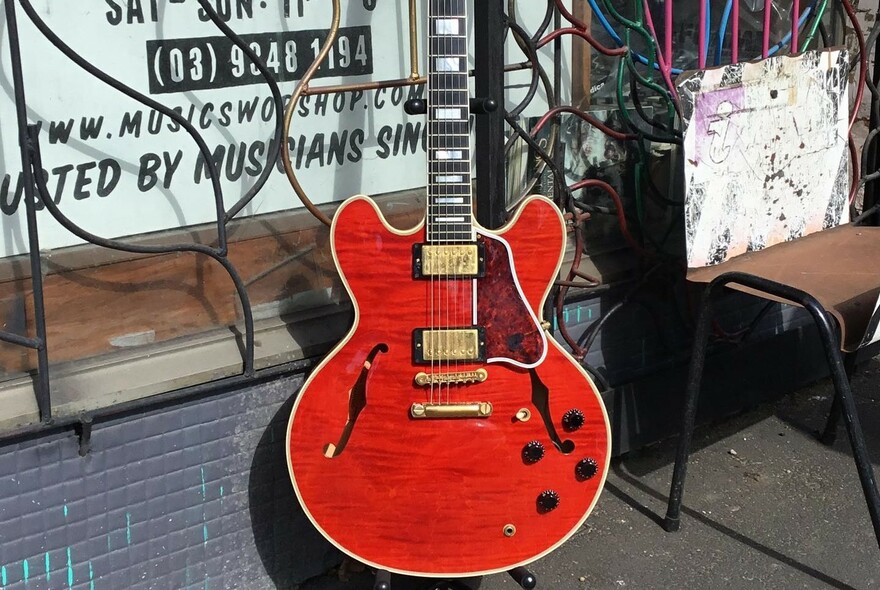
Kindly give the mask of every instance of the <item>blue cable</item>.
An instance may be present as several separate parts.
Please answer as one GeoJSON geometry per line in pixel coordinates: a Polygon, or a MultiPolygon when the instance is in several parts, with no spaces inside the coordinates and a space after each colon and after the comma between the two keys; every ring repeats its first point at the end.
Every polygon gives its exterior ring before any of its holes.
{"type": "Polygon", "coordinates": [[[719,29],[719,35],[716,56],[715,55],[714,65],[720,65],[728,24],[732,9],[734,0],[727,0],[719,29]]]}
{"type": "MultiPolygon", "coordinates": [[[[709,52],[711,35],[711,0],[705,0],[705,10],[706,14],[705,23],[705,34],[704,53],[706,56],[708,61],[709,52]]],[[[669,57],[670,61],[672,58],[670,55],[669,57]]]]}
{"type": "MultiPolygon", "coordinates": [[[[588,0],[594,14],[603,28],[619,46],[624,46],[623,40],[614,29],[600,8],[596,0],[588,0]]],[[[722,19],[719,42],[719,52],[716,56],[716,66],[720,61],[720,53],[726,33],[727,25],[732,7],[732,0],[728,0],[722,19]]],[[[777,53],[791,41],[791,32],[788,32],[781,41],[768,50],[768,57],[777,53]]],[[[659,71],[659,64],[655,62],[651,63],[648,58],[633,51],[632,55],[637,61],[659,71]]],[[[812,5],[803,12],[799,20],[799,28],[802,28],[819,1],[814,0],[812,5]]],[[[675,75],[681,74],[684,70],[677,68],[672,68],[671,73],[675,75]]],[[[709,33],[706,37],[706,52],[708,56],[709,33]]],[[[709,24],[708,12],[709,8],[708,4],[709,0],[707,0],[707,29],[709,24]]]]}
{"type": "Polygon", "coordinates": [[[618,45],[622,47],[624,44],[623,40],[613,28],[602,11],[600,9],[597,3],[597,0],[589,0],[589,3],[594,14],[598,19],[601,25],[605,30],[618,45]]]}

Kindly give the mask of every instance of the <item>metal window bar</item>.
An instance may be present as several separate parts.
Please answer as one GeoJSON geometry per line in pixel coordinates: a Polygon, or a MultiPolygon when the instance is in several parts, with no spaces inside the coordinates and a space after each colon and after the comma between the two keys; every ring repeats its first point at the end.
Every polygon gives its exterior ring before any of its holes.
{"type": "MultiPolygon", "coordinates": [[[[562,0],[548,0],[544,17],[531,36],[516,20],[516,0],[508,0],[506,10],[502,0],[477,2],[474,17],[484,35],[477,37],[475,66],[477,95],[502,98],[505,72],[531,69],[531,81],[524,99],[507,112],[502,107],[494,114],[477,118],[477,145],[485,155],[477,160],[477,219],[488,228],[498,227],[506,218],[504,191],[504,156],[518,139],[524,141],[544,165],[534,172],[536,177],[548,170],[553,179],[554,199],[565,212],[573,230],[580,227],[594,214],[615,215],[631,248],[647,260],[653,260],[643,241],[630,234],[627,223],[632,221],[614,187],[589,177],[569,187],[564,180],[559,117],[568,112],[613,138],[634,143],[642,153],[642,173],[648,160],[644,142],[680,143],[680,133],[676,129],[676,106],[671,82],[673,50],[672,39],[672,0],[664,0],[664,42],[648,32],[652,17],[647,0],[630,2],[637,19],[625,18],[611,0],[587,0],[596,17],[606,25],[609,15],[624,34],[612,29],[617,47],[606,47],[594,40],[589,26],[574,16],[562,0]],[[632,87],[628,103],[620,91],[617,105],[626,130],[613,129],[575,106],[561,104],[561,43],[566,36],[579,38],[604,55],[618,57],[618,79],[632,87]],[[542,88],[551,109],[529,130],[523,128],[520,116],[542,88]],[[665,106],[666,122],[645,115],[638,93],[645,90],[659,96],[665,106]],[[512,35],[526,60],[504,65],[504,40],[512,35]],[[548,74],[539,60],[538,50],[553,44],[553,75],[548,74]],[[600,188],[612,202],[610,206],[576,194],[587,188],[600,188]],[[635,53],[626,46],[632,34],[648,40],[647,57],[635,53]],[[553,130],[549,144],[540,144],[535,138],[548,123],[553,130]],[[659,70],[667,89],[654,81],[653,70],[659,70]],[[641,121],[628,115],[633,106],[641,121]]],[[[28,125],[20,46],[16,20],[16,1],[45,37],[79,67],[122,93],[168,116],[189,132],[208,162],[208,149],[198,132],[177,113],[126,86],[93,66],[60,40],[39,17],[28,0],[5,1],[20,142],[34,300],[36,337],[30,338],[0,330],[0,340],[37,350],[36,396],[42,426],[52,423],[52,414],[36,209],[38,197],[58,223],[85,241],[104,247],[136,253],[191,252],[207,256],[221,264],[234,284],[245,317],[242,381],[255,378],[253,316],[244,282],[227,257],[226,225],[260,192],[274,166],[266,166],[252,188],[226,211],[216,170],[207,166],[216,204],[217,245],[177,244],[166,246],[136,246],[90,234],[68,219],[48,197],[45,182],[38,172],[42,164],[36,128],[28,125]]],[[[297,178],[281,139],[290,132],[296,103],[301,96],[424,84],[425,78],[419,72],[418,42],[419,21],[415,0],[409,0],[410,75],[406,78],[336,86],[310,87],[311,79],[327,55],[339,30],[341,0],[333,0],[333,20],[330,32],[314,62],[300,81],[285,109],[278,86],[262,62],[239,36],[221,20],[207,0],[198,3],[221,33],[231,39],[258,68],[271,91],[275,108],[275,143],[266,160],[273,162],[280,154],[293,190],[316,217],[329,224],[329,219],[314,206],[297,178]]],[[[555,298],[558,325],[577,356],[582,358],[608,314],[577,343],[566,335],[561,307],[571,287],[602,288],[594,278],[583,275],[577,268],[583,249],[580,231],[576,231],[575,262],[559,282],[555,298]]],[[[738,58],[739,0],[732,0],[732,57],[738,58]]],[[[663,195],[648,176],[643,179],[652,197],[668,206],[680,206],[680,202],[663,195]]],[[[831,1],[852,19],[856,18],[848,0],[831,1]]],[[[820,18],[816,19],[801,46],[805,47],[814,34],[820,18]]],[[[791,25],[797,27],[809,11],[804,11],[791,25]]],[[[813,13],[825,10],[826,0],[821,0],[813,13]]],[[[702,61],[709,59],[704,36],[702,61]]],[[[146,405],[162,395],[135,402],[146,405]]],[[[863,50],[861,74],[867,69],[863,50]]],[[[699,29],[704,32],[709,10],[699,29]]]]}
{"type": "MultiPolygon", "coordinates": [[[[38,225],[36,221],[36,199],[40,198],[47,209],[59,224],[79,238],[102,247],[134,253],[147,254],[182,252],[192,252],[210,257],[222,266],[232,281],[241,304],[245,326],[242,375],[246,378],[254,377],[254,328],[253,315],[245,286],[240,275],[228,258],[226,224],[261,191],[274,167],[268,165],[255,183],[229,210],[225,210],[218,172],[211,166],[206,167],[212,186],[216,211],[217,247],[194,244],[173,244],[165,246],[141,246],[99,237],[81,228],[64,215],[49,196],[42,170],[38,126],[28,124],[20,41],[16,17],[16,0],[6,0],[5,8],[13,76],[13,83],[24,185],[32,285],[34,302],[36,339],[27,338],[6,332],[0,333],[0,340],[36,349],[38,354],[36,382],[36,396],[41,425],[52,424],[52,414],[38,225]]],[[[123,84],[94,66],[63,42],[39,16],[28,0],[17,0],[27,16],[47,40],[80,68],[116,90],[172,119],[188,132],[207,161],[211,161],[208,147],[195,128],[176,112],[123,84]]],[[[217,28],[234,42],[260,71],[273,96],[276,118],[274,147],[267,155],[269,163],[277,160],[281,144],[283,106],[279,89],[271,74],[246,43],[223,22],[207,0],[199,0],[199,4],[217,28]]]]}

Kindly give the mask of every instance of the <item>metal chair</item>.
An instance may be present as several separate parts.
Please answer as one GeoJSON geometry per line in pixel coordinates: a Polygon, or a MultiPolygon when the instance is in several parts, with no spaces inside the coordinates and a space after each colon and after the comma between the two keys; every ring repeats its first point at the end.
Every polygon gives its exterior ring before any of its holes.
{"type": "MultiPolygon", "coordinates": [[[[696,328],[682,416],[682,423],[664,528],[669,532],[678,530],[685,477],[713,314],[713,299],[723,288],[732,288],[774,301],[798,305],[806,309],[817,327],[836,392],[823,440],[832,442],[839,415],[843,417],[874,530],[880,545],[880,499],[850,386],[857,351],[873,339],[880,314],[876,314],[880,292],[880,274],[875,267],[880,255],[880,228],[846,222],[846,164],[845,147],[838,142],[830,146],[834,153],[817,153],[815,165],[808,160],[800,162],[802,175],[820,174],[827,161],[836,166],[836,182],[826,204],[826,209],[817,211],[826,218],[812,221],[812,230],[798,235],[779,231],[777,227],[732,253],[709,251],[704,240],[704,252],[689,252],[688,281],[706,285],[696,328]],[[841,211],[840,219],[830,219],[827,212],[841,211]],[[839,166],[833,158],[844,158],[839,166]]],[[[697,72],[691,80],[680,81],[686,122],[685,161],[696,167],[702,164],[698,146],[711,142],[712,150],[703,149],[702,157],[707,160],[714,154],[726,157],[732,150],[716,143],[721,118],[749,105],[730,104],[731,88],[721,88],[726,110],[709,121],[687,121],[688,116],[696,117],[694,105],[720,102],[708,93],[719,91],[701,77],[730,81],[731,76],[749,80],[748,68],[759,68],[755,75],[768,89],[767,109],[808,109],[816,106],[792,104],[792,96],[806,96],[796,85],[809,83],[787,74],[775,79],[767,72],[793,71],[794,58],[784,57],[773,63],[742,64],[715,72],[697,72]],[[775,106],[769,102],[781,96],[791,104],[775,106]],[[698,135],[688,142],[687,133],[698,135]]],[[[700,192],[688,191],[685,206],[687,223],[709,223],[699,219],[699,211],[717,211],[730,205],[717,199],[757,199],[758,208],[740,207],[752,215],[773,215],[779,219],[804,214],[803,209],[817,202],[808,185],[802,196],[793,188],[781,197],[778,185],[770,199],[760,186],[733,194],[699,185],[700,192]],[[697,205],[687,199],[700,197],[697,205]],[[688,212],[698,211],[696,219],[688,212]]],[[[754,128],[749,130],[759,140],[746,148],[776,156],[780,132],[774,129],[767,138],[752,109],[754,128]]],[[[837,68],[842,56],[828,52],[806,58],[826,70],[837,68]]],[[[689,247],[694,246],[700,231],[709,238],[723,223],[713,219],[714,226],[688,229],[689,247]]],[[[732,232],[740,231],[749,218],[729,221],[732,232]]],[[[846,135],[845,117],[839,112],[840,120],[833,124],[846,135]]],[[[846,91],[840,90],[837,106],[845,110],[846,91]]],[[[803,150],[805,141],[794,135],[803,150]]],[[[790,116],[811,116],[808,112],[790,116]]],[[[744,160],[752,155],[741,152],[744,160]]],[[[722,164],[716,172],[723,174],[722,164]]]]}

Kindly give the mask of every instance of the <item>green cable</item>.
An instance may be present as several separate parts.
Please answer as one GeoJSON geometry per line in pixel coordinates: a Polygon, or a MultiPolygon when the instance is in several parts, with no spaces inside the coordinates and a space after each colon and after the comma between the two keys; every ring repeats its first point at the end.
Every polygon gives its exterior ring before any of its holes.
{"type": "Polygon", "coordinates": [[[801,52],[806,51],[813,40],[828,4],[828,0],[822,0],[817,9],[812,24],[811,28],[801,45],[801,52]]]}
{"type": "Polygon", "coordinates": [[[642,181],[643,167],[642,160],[640,157],[634,167],[634,172],[636,179],[635,184],[635,190],[636,212],[640,227],[644,234],[644,207],[642,191],[642,181]]]}
{"type": "MultiPolygon", "coordinates": [[[[625,43],[629,46],[631,39],[629,32],[633,30],[645,39],[648,49],[648,61],[656,61],[655,41],[648,31],[641,25],[642,13],[642,6],[638,0],[634,0],[634,6],[640,22],[632,21],[624,17],[610,4],[610,0],[602,0],[611,15],[626,27],[625,43]]],[[[668,90],[655,83],[652,78],[646,78],[640,74],[630,52],[626,57],[633,66],[632,70],[641,84],[653,90],[663,98],[666,104],[669,127],[674,127],[676,119],[675,107],[668,90]]],[[[619,87],[624,83],[619,75],[618,80],[619,87]]],[[[653,74],[653,69],[648,70],[653,74]]]]}
{"type": "MultiPolygon", "coordinates": [[[[648,69],[648,77],[641,75],[630,51],[625,57],[619,60],[618,64],[616,97],[620,113],[625,122],[640,138],[635,142],[638,150],[638,159],[635,165],[634,174],[636,216],[643,242],[646,239],[658,252],[662,252],[674,225],[672,223],[665,233],[662,244],[658,244],[645,230],[645,207],[643,187],[648,171],[646,164],[650,156],[645,145],[646,133],[639,128],[630,115],[625,95],[626,77],[628,70],[644,86],[656,92],[665,102],[670,128],[674,128],[677,119],[677,115],[670,91],[653,81],[653,68],[648,69]]],[[[637,21],[631,20],[625,17],[611,4],[610,0],[602,0],[609,14],[625,27],[624,42],[628,48],[632,40],[631,32],[634,31],[645,40],[647,48],[647,58],[650,64],[656,61],[656,41],[642,24],[644,16],[640,0],[632,0],[637,21]]]]}

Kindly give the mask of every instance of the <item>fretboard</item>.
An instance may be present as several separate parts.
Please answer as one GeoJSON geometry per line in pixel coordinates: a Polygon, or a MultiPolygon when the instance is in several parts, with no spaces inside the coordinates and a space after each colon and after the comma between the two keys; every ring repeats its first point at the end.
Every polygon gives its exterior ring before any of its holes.
{"type": "Polygon", "coordinates": [[[471,186],[471,156],[470,152],[468,71],[467,0],[429,0],[428,87],[427,97],[428,111],[428,200],[426,223],[428,241],[434,243],[474,241],[475,237],[472,221],[471,186]]]}

